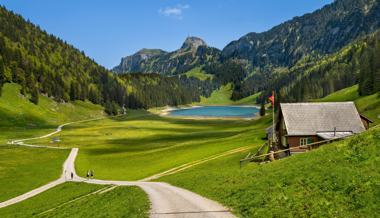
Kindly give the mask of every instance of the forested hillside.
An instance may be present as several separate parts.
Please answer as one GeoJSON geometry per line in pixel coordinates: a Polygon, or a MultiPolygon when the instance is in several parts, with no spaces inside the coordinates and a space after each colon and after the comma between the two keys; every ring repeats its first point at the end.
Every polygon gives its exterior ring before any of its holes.
{"type": "Polygon", "coordinates": [[[37,26],[25,20],[20,16],[8,11],[4,7],[0,7],[0,91],[3,84],[9,82],[21,84],[21,94],[29,96],[31,101],[38,105],[39,93],[45,94],[59,102],[64,102],[78,100],[89,100],[94,103],[105,105],[107,112],[114,114],[124,105],[134,108],[144,108],[152,106],[174,105],[190,103],[199,99],[201,93],[206,96],[210,93],[201,83],[207,83],[207,81],[197,81],[193,78],[165,78],[155,75],[131,76],[126,80],[115,75],[88,57],[82,52],[58,38],[42,30],[37,26]],[[152,93],[164,96],[160,99],[153,97],[152,93]],[[148,86],[147,80],[153,81],[148,86]],[[184,93],[185,88],[190,94],[184,93]]]}
{"type": "Polygon", "coordinates": [[[292,68],[285,74],[279,75],[272,85],[275,89],[279,90],[282,100],[291,102],[298,101],[306,101],[312,99],[320,98],[338,90],[351,86],[355,84],[359,84],[359,95],[369,95],[380,91],[380,32],[376,32],[345,47],[335,54],[327,56],[320,60],[314,60],[306,59],[300,62],[292,68]]]}
{"type": "Polygon", "coordinates": [[[266,98],[270,95],[272,90],[276,90],[281,101],[286,102],[295,102],[306,101],[323,97],[338,90],[357,84],[359,84],[359,94],[363,96],[372,94],[380,91],[380,30],[362,37],[352,42],[335,53],[319,57],[308,56],[300,60],[293,66],[289,68],[284,67],[280,68],[269,67],[257,69],[255,73],[249,76],[238,85],[234,90],[233,95],[239,98],[250,95],[258,91],[262,91],[262,95],[258,98],[258,102],[266,98]]]}
{"type": "Polygon", "coordinates": [[[167,77],[157,74],[150,74],[130,73],[128,74],[120,75],[120,78],[127,83],[129,93],[126,106],[130,108],[142,108],[147,109],[153,107],[157,107],[167,105],[181,105],[200,101],[200,96],[210,96],[213,90],[216,89],[216,85],[209,79],[202,81],[195,78],[189,78],[185,75],[181,76],[167,77]]]}
{"type": "Polygon", "coordinates": [[[351,86],[355,84],[359,84],[359,95],[369,95],[380,91],[380,30],[354,41],[337,52],[332,54],[316,58],[317,57],[308,56],[300,60],[293,66],[289,68],[275,68],[269,67],[258,69],[241,82],[234,86],[233,96],[237,99],[250,95],[262,90],[262,94],[257,100],[258,103],[265,99],[271,94],[272,90],[276,91],[282,102],[295,102],[306,101],[323,97],[338,90],[351,86]]]}
{"type": "Polygon", "coordinates": [[[19,83],[22,87],[22,94],[28,92],[32,94],[32,100],[38,104],[37,94],[41,92],[53,97],[58,101],[80,100],[89,99],[95,103],[99,103],[109,101],[113,101],[122,104],[124,100],[117,97],[123,95],[126,90],[122,83],[104,68],[100,66],[81,52],[65,42],[47,33],[31,23],[26,21],[21,17],[12,13],[1,7],[0,12],[0,70],[2,78],[2,83],[7,82],[12,82],[19,83]]]}

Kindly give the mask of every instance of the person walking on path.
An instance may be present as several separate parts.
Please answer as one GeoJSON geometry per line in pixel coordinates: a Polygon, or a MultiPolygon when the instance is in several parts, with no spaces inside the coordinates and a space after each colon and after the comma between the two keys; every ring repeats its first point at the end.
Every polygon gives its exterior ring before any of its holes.
{"type": "Polygon", "coordinates": [[[86,178],[89,179],[90,174],[89,171],[89,169],[86,174],[86,178]]]}
{"type": "Polygon", "coordinates": [[[74,176],[73,172],[71,172],[71,180],[73,180],[73,176],[74,176]]]}

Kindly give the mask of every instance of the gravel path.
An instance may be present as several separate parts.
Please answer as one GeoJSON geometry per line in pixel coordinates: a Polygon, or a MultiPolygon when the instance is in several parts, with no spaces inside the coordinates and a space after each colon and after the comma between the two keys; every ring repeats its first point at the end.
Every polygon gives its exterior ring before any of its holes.
{"type": "MultiPolygon", "coordinates": [[[[67,181],[74,182],[83,182],[93,184],[124,186],[137,186],[143,189],[147,194],[151,203],[150,217],[153,218],[229,218],[236,217],[230,213],[228,209],[216,202],[205,198],[199,195],[184,189],[176,187],[166,183],[160,182],[146,182],[149,180],[158,178],[165,175],[169,175],[173,173],[181,171],[190,167],[218,157],[241,151],[241,149],[237,149],[202,160],[193,162],[189,164],[158,174],[140,181],[133,182],[127,181],[101,180],[95,179],[86,179],[77,175],[75,169],[75,160],[79,150],[78,148],[72,148],[70,153],[63,166],[63,172],[60,178],[46,185],[40,187],[24,194],[0,203],[0,208],[2,208],[22,201],[30,198],[67,181]],[[71,179],[71,173],[73,173],[73,179],[71,179]]],[[[35,139],[45,138],[55,134],[61,131],[63,126],[74,123],[74,122],[60,125],[55,132],[39,137],[12,141],[8,144],[14,144],[32,147],[45,147],[43,146],[24,144],[24,141],[35,139]]],[[[90,119],[92,120],[79,121],[82,122],[90,121],[98,119],[90,119]]],[[[241,148],[244,150],[247,148],[241,148]]]]}

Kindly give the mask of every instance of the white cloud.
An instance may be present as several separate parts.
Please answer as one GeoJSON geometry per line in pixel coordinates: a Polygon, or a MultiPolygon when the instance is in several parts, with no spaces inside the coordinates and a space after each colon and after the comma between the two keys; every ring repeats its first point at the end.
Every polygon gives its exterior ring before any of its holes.
{"type": "Polygon", "coordinates": [[[187,4],[180,4],[178,5],[173,7],[169,7],[161,8],[158,10],[159,14],[160,14],[167,17],[172,17],[177,19],[181,19],[183,18],[183,14],[184,10],[188,9],[191,7],[187,4]]]}

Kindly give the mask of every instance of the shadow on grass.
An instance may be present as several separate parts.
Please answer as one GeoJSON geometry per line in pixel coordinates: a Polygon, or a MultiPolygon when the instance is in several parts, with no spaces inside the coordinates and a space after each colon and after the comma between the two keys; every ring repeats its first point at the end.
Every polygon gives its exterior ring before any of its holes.
{"type": "Polygon", "coordinates": [[[49,124],[47,121],[37,116],[29,114],[21,114],[15,113],[11,111],[2,109],[0,107],[0,128],[15,128],[13,127],[29,129],[42,128],[54,128],[54,125],[49,124]]]}
{"type": "Polygon", "coordinates": [[[223,132],[212,132],[198,133],[178,135],[162,134],[149,137],[134,139],[117,139],[107,140],[106,143],[113,146],[106,146],[103,148],[91,148],[87,149],[87,152],[93,155],[98,155],[115,153],[132,152],[138,152],[159,149],[174,146],[181,143],[199,141],[199,143],[204,143],[206,139],[207,141],[214,140],[221,140],[235,135],[240,132],[234,132],[227,131],[223,132]]]}

